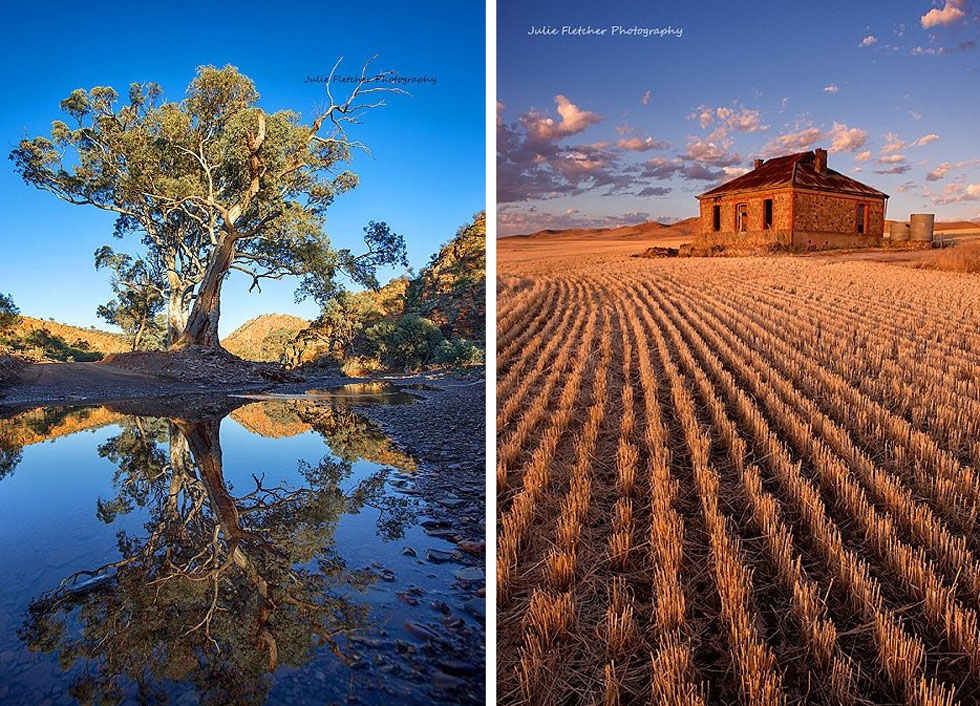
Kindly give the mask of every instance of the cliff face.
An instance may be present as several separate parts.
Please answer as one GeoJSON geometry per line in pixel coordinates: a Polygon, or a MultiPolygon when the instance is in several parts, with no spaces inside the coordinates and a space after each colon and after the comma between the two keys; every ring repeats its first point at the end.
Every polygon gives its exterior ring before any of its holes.
{"type": "Polygon", "coordinates": [[[460,229],[454,237],[435,254],[430,262],[409,285],[405,305],[407,313],[415,313],[434,322],[446,337],[461,337],[481,341],[485,340],[486,242],[486,216],[482,213],[477,215],[472,223],[460,229]]]}
{"type": "Polygon", "coordinates": [[[486,221],[484,213],[479,213],[470,224],[462,227],[431,259],[415,278],[398,277],[376,292],[368,291],[354,293],[346,297],[343,304],[324,314],[297,335],[287,347],[285,358],[292,366],[328,363],[343,365],[355,363],[363,373],[380,365],[369,345],[370,327],[386,323],[396,324],[409,314],[432,321],[446,340],[463,338],[476,342],[481,347],[485,337],[486,257],[486,221]]]}

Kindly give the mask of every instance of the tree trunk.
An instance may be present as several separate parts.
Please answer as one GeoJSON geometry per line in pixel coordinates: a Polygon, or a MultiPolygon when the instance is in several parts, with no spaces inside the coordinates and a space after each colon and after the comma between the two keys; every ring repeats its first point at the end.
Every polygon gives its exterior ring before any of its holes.
{"type": "Polygon", "coordinates": [[[176,280],[170,284],[170,291],[167,304],[167,329],[166,344],[168,348],[175,343],[183,332],[186,325],[189,313],[188,299],[185,295],[183,287],[176,280]]]}
{"type": "Polygon", "coordinates": [[[144,331],[146,327],[146,317],[142,317],[139,324],[138,328],[134,336],[132,347],[132,351],[138,350],[144,331]]]}
{"type": "Polygon", "coordinates": [[[180,348],[192,345],[200,345],[212,348],[220,348],[218,332],[221,287],[235,257],[235,248],[234,237],[225,237],[220,240],[213,259],[209,264],[199,289],[185,327],[182,333],[170,347],[180,348]]]}

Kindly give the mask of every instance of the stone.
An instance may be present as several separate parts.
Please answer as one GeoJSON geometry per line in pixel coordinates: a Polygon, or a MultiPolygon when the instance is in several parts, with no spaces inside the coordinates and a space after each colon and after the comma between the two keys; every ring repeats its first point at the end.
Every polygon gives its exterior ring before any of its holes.
{"type": "Polygon", "coordinates": [[[469,567],[465,567],[456,572],[456,576],[457,580],[470,583],[483,582],[485,579],[485,574],[482,568],[475,566],[471,566],[469,567]]]}
{"type": "Polygon", "coordinates": [[[437,640],[439,636],[436,632],[424,625],[410,621],[406,621],[404,624],[405,629],[414,636],[426,640],[437,640]]]}
{"type": "Polygon", "coordinates": [[[485,599],[477,598],[469,599],[463,604],[463,608],[467,613],[481,621],[484,621],[486,616],[486,603],[485,599]]]}
{"type": "Polygon", "coordinates": [[[485,542],[476,542],[467,540],[463,540],[458,542],[457,546],[462,550],[468,553],[478,555],[483,553],[485,549],[485,542]]]}
{"type": "Polygon", "coordinates": [[[455,559],[452,553],[433,549],[426,550],[426,557],[429,562],[439,564],[454,561],[455,559]]]}

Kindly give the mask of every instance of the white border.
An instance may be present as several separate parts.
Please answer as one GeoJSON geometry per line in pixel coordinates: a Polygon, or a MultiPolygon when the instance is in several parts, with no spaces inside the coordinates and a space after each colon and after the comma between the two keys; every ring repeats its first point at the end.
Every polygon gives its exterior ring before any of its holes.
{"type": "Polygon", "coordinates": [[[487,705],[495,704],[497,699],[496,666],[496,448],[496,254],[497,221],[496,188],[496,0],[486,0],[486,62],[485,66],[486,116],[486,209],[487,225],[486,248],[487,277],[486,292],[486,443],[485,447],[486,463],[486,525],[486,642],[485,655],[486,671],[485,684],[487,705]]]}

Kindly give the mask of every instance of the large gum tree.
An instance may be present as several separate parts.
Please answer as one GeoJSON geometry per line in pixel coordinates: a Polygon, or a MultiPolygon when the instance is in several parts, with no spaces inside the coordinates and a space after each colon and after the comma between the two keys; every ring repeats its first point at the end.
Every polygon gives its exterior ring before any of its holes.
{"type": "Polygon", "coordinates": [[[407,266],[404,241],[384,223],[371,222],[364,230],[365,252],[334,248],[323,229],[325,211],[338,195],[357,185],[357,176],[348,169],[352,151],[364,145],[349,138],[346,130],[372,108],[383,105],[383,93],[394,92],[389,73],[368,74],[369,60],[345,97],[336,100],[327,82],[326,101],[309,124],[289,109],[268,113],[257,105],[259,96],[252,81],[232,66],[199,68],[182,101],[167,101],[156,83],[131,84],[126,105],[111,86],[76,90],[59,105],[69,119],[53,121],[50,135],[23,139],[10,155],[24,181],[69,203],[94,207],[116,213],[115,236],[141,239],[144,260],[167,301],[168,344],[172,349],[195,345],[217,348],[222,284],[233,269],[251,277],[251,291],[265,278],[301,277],[298,295],[327,300],[341,289],[337,276],[346,275],[361,286],[377,286],[376,268],[387,265],[407,266]]]}

